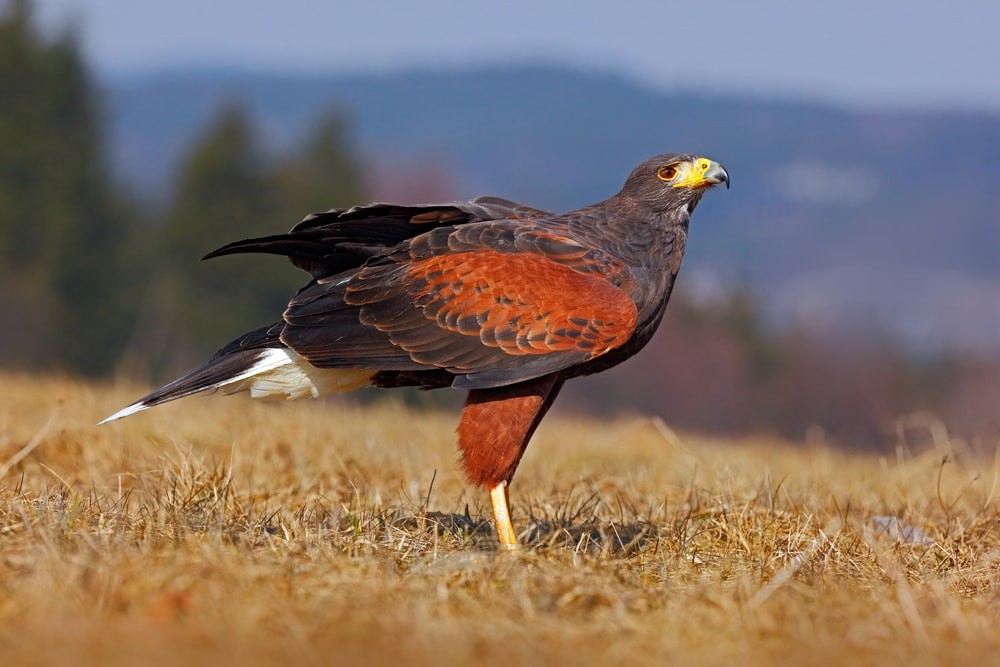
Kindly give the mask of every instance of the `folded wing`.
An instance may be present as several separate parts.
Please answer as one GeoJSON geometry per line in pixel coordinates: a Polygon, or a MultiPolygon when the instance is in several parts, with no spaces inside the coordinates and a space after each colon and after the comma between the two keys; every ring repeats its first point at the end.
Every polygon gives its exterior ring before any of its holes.
{"type": "Polygon", "coordinates": [[[286,310],[282,342],[317,367],[346,368],[365,367],[388,371],[443,370],[455,376],[452,385],[459,388],[484,388],[514,383],[581,364],[624,344],[635,332],[636,307],[627,294],[600,275],[584,273],[540,255],[482,249],[367,267],[352,275],[346,283],[318,281],[300,292],[286,310]]]}
{"type": "Polygon", "coordinates": [[[470,201],[418,207],[378,204],[309,216],[286,234],[237,242],[213,252],[210,257],[239,252],[265,252],[285,255],[315,278],[290,301],[281,323],[269,329],[269,345],[283,345],[319,369],[369,369],[389,383],[484,388],[512,384],[584,363],[624,344],[635,333],[636,305],[618,283],[620,268],[597,249],[584,246],[567,237],[566,227],[545,212],[493,197],[470,201]]]}

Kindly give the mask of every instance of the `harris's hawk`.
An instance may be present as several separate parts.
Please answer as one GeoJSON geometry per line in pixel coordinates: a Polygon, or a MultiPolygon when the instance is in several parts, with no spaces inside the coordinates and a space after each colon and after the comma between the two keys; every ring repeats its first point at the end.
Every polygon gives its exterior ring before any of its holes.
{"type": "Polygon", "coordinates": [[[457,428],[462,467],[471,482],[489,489],[499,543],[510,548],[518,544],[510,519],[507,489],[530,437],[567,379],[604,370],[632,356],[649,341],[662,317],[685,251],[690,215],[707,188],[730,181],[726,169],[708,158],[670,153],[646,160],[633,170],[619,193],[600,203],[563,214],[553,214],[495,197],[420,206],[374,204],[309,215],[287,234],[237,241],[206,256],[259,252],[284,255],[313,278],[292,298],[280,321],[245,334],[222,348],[202,367],[170,383],[105,419],[105,423],[190,394],[218,390],[228,393],[247,391],[255,398],[303,398],[365,387],[449,387],[470,390],[457,428]]]}

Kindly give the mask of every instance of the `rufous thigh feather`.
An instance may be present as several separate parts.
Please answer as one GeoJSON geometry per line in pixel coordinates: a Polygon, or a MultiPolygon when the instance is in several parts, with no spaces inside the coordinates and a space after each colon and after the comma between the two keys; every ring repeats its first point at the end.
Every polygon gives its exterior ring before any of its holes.
{"type": "Polygon", "coordinates": [[[470,391],[457,429],[459,449],[462,455],[461,464],[470,482],[481,486],[492,487],[501,482],[509,482],[514,474],[529,440],[560,389],[563,381],[552,374],[506,387],[470,391]]]}

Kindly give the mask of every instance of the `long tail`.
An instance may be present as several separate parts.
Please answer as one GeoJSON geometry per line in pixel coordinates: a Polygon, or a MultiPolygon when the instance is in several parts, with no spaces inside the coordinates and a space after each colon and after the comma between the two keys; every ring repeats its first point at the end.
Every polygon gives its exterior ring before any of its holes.
{"type": "Polygon", "coordinates": [[[288,348],[282,346],[251,349],[223,350],[202,367],[156,390],[103,420],[99,424],[104,424],[170,401],[195,394],[219,391],[227,394],[249,391],[253,398],[290,400],[318,396],[336,391],[348,391],[368,385],[375,371],[367,369],[318,369],[288,348]]]}

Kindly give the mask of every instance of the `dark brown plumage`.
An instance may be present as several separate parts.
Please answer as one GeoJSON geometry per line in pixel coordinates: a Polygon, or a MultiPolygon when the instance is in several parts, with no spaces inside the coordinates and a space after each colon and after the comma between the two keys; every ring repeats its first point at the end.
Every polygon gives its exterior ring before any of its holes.
{"type": "Polygon", "coordinates": [[[690,214],[707,188],[730,180],[725,168],[709,159],[670,153],[647,160],[634,169],[620,193],[599,204],[557,215],[494,197],[424,206],[377,204],[310,215],[288,233],[232,243],[208,255],[260,252],[284,255],[313,277],[291,300],[281,320],[240,337],[220,350],[205,366],[165,386],[105,420],[109,421],[183,396],[218,389],[228,393],[249,390],[253,396],[295,398],[362,387],[451,387],[471,390],[458,429],[462,465],[470,481],[489,488],[501,544],[517,545],[507,506],[507,489],[530,437],[567,379],[604,370],[631,356],[647,343],[661,320],[685,251],[690,214]]]}

